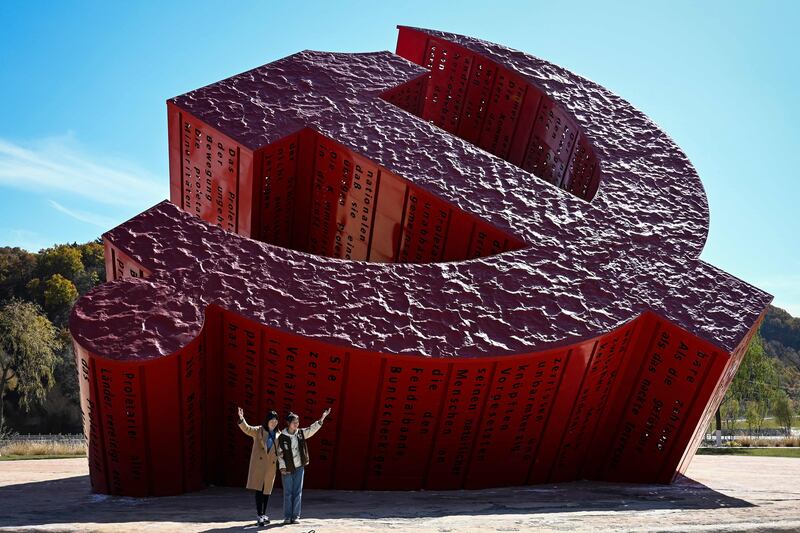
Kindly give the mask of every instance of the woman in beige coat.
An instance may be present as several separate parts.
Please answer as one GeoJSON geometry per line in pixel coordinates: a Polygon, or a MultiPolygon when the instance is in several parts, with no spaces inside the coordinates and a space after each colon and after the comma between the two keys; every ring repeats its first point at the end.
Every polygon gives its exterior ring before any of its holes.
{"type": "Polygon", "coordinates": [[[275,411],[268,412],[262,425],[258,426],[249,426],[245,420],[242,408],[238,408],[239,421],[238,426],[244,433],[253,438],[246,488],[255,491],[255,495],[258,519],[256,523],[260,526],[270,523],[266,511],[269,497],[273,487],[277,469],[277,458],[278,416],[275,411]]]}

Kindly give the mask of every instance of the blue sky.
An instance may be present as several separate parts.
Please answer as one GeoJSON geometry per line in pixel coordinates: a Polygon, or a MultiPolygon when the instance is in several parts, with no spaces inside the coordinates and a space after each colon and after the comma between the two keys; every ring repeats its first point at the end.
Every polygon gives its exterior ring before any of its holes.
{"type": "Polygon", "coordinates": [[[683,148],[698,170],[708,193],[711,211],[711,228],[703,259],[774,294],[776,304],[800,316],[800,167],[799,163],[800,85],[800,2],[547,2],[274,2],[215,2],[1,2],[0,9],[0,180],[3,208],[0,220],[0,244],[37,250],[55,243],[89,240],[168,196],[165,99],[304,49],[351,51],[394,50],[397,23],[467,34],[509,46],[560,64],[609,88],[649,115],[683,148]]]}

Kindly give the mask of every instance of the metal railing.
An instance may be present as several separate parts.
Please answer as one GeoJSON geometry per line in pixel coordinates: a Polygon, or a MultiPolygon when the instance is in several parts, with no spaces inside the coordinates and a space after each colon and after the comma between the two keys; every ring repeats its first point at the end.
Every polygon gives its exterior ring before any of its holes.
{"type": "Polygon", "coordinates": [[[85,437],[81,434],[12,434],[1,440],[5,443],[16,442],[55,442],[65,444],[76,445],[85,444],[85,437]]]}

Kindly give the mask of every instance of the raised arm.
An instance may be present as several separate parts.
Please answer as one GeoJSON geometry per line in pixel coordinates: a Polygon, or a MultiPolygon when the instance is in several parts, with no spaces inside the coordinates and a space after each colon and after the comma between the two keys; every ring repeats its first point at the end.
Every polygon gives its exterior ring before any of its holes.
{"type": "Polygon", "coordinates": [[[303,435],[307,439],[314,435],[322,426],[322,422],[321,419],[316,421],[309,426],[302,428],[303,435]]]}
{"type": "Polygon", "coordinates": [[[319,420],[315,421],[314,423],[307,427],[302,430],[305,438],[307,439],[314,435],[317,431],[321,428],[325,418],[330,414],[331,408],[326,408],[319,420]]]}
{"type": "Polygon", "coordinates": [[[239,420],[238,425],[242,432],[246,434],[251,437],[257,437],[258,426],[251,426],[245,421],[242,407],[238,407],[238,412],[239,420]]]}

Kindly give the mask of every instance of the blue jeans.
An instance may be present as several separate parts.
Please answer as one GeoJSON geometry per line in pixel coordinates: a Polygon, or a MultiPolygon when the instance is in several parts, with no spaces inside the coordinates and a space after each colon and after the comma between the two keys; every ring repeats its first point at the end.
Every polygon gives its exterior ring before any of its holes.
{"type": "Polygon", "coordinates": [[[289,473],[282,476],[284,507],[284,519],[290,520],[295,518],[299,518],[301,509],[302,490],[304,475],[304,467],[297,467],[294,473],[289,473]]]}

